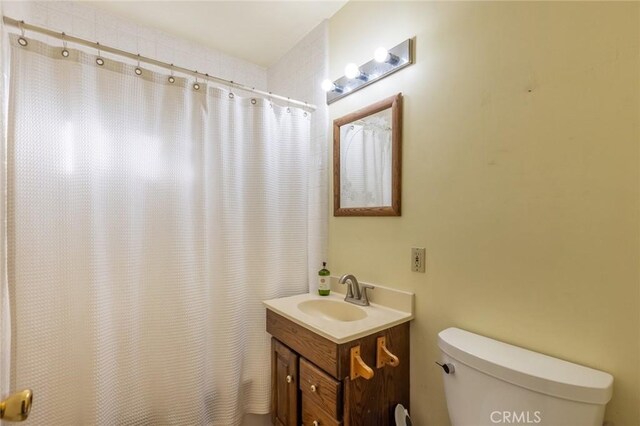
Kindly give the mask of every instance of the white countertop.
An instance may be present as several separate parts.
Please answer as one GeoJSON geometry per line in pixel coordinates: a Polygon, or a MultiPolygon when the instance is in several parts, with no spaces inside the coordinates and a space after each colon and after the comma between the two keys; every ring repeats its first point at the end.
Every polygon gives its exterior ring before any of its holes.
{"type": "Polygon", "coordinates": [[[367,316],[363,319],[352,321],[340,321],[307,314],[298,308],[299,303],[310,300],[330,300],[344,303],[344,295],[332,292],[330,296],[321,296],[309,293],[263,301],[266,308],[338,344],[347,342],[411,320],[413,316],[413,312],[405,312],[374,303],[369,306],[359,307],[366,312],[367,316]]]}

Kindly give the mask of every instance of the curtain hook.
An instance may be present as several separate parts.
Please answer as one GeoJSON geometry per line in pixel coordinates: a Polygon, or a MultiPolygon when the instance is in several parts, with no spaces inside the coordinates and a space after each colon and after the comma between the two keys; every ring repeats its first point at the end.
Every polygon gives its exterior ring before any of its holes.
{"type": "MultiPolygon", "coordinates": [[[[252,105],[256,105],[257,102],[256,98],[251,98],[251,101],[250,101],[252,105]]],[[[252,92],[256,93],[255,92],[255,87],[252,87],[252,92]]]]}
{"type": "Polygon", "coordinates": [[[63,32],[62,31],[61,36],[62,40],[63,48],[61,52],[61,55],[66,58],[67,56],[68,58],[70,54],[68,50],[67,49],[67,43],[65,38],[66,34],[63,32]]]}
{"type": "Polygon", "coordinates": [[[18,42],[20,45],[24,47],[28,45],[28,42],[26,38],[25,37],[24,24],[24,20],[21,20],[18,25],[21,32],[21,36],[18,38],[18,42]]]}
{"type": "Polygon", "coordinates": [[[195,77],[195,83],[193,85],[193,89],[197,91],[198,90],[200,89],[200,84],[198,82],[198,71],[195,71],[196,76],[195,77]]]}
{"type": "Polygon", "coordinates": [[[140,67],[140,55],[138,52],[137,57],[137,66],[134,71],[136,73],[134,74],[141,75],[142,73],[142,69],[140,67]]]}
{"type": "Polygon", "coordinates": [[[272,94],[273,93],[269,91],[268,93],[269,93],[268,97],[266,98],[268,99],[270,108],[273,108],[272,94]]]}
{"type": "Polygon", "coordinates": [[[291,113],[290,102],[290,97],[287,97],[287,106],[286,111],[287,113],[291,113]]]}
{"type": "Polygon", "coordinates": [[[232,90],[233,88],[234,83],[231,79],[229,86],[229,92],[228,97],[231,99],[233,99],[235,96],[232,90]]]}
{"type": "Polygon", "coordinates": [[[101,56],[100,46],[99,42],[96,42],[97,47],[97,51],[98,55],[97,54],[96,62],[99,66],[103,66],[105,62],[103,58],[101,56]]]}
{"type": "Polygon", "coordinates": [[[173,68],[173,63],[169,65],[171,65],[170,72],[170,76],[168,78],[169,83],[175,83],[175,79],[173,73],[174,73],[173,68]]]}

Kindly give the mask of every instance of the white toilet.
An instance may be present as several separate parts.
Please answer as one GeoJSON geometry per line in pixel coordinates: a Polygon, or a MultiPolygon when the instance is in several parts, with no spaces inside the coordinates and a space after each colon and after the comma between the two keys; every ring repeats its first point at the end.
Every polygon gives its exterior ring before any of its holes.
{"type": "Polygon", "coordinates": [[[528,425],[561,426],[602,426],[606,403],[611,399],[613,378],[610,374],[548,356],[455,328],[449,328],[439,333],[439,345],[442,355],[444,383],[448,410],[452,426],[528,425]]]}

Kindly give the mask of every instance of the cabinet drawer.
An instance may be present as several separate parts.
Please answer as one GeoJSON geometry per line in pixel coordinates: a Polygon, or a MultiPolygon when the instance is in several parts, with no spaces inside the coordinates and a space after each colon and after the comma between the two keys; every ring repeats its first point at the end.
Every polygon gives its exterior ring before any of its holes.
{"type": "Polygon", "coordinates": [[[334,379],[304,358],[300,358],[299,375],[299,387],[305,399],[311,401],[334,418],[341,419],[342,407],[342,384],[334,379]]]}
{"type": "Polygon", "coordinates": [[[319,406],[315,404],[305,395],[302,396],[302,426],[341,426],[343,423],[332,417],[322,410],[319,406]]]}

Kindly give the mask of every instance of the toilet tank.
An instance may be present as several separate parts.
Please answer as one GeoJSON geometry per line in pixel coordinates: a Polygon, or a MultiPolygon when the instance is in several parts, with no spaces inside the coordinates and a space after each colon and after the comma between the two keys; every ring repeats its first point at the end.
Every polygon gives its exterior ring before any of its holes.
{"type": "Polygon", "coordinates": [[[559,426],[602,426],[605,406],[612,396],[613,378],[610,374],[514,346],[456,328],[449,328],[439,333],[438,342],[442,356],[442,363],[454,364],[455,372],[448,374],[443,371],[444,384],[449,416],[453,426],[526,425],[559,426]]]}

